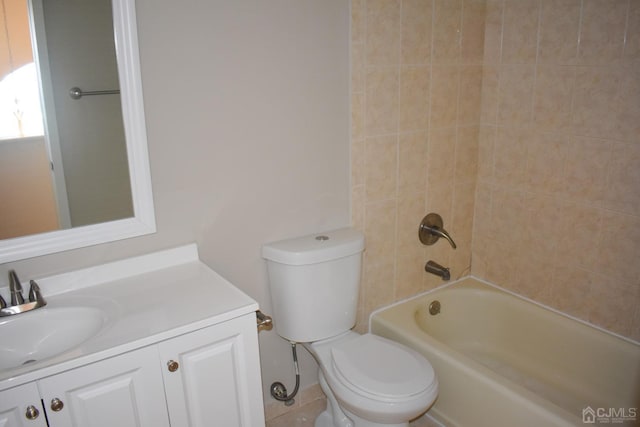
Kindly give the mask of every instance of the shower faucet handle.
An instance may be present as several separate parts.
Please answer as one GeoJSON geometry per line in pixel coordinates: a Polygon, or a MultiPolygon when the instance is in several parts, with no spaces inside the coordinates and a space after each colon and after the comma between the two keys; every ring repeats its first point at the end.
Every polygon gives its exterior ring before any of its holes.
{"type": "Polygon", "coordinates": [[[449,242],[453,249],[457,249],[457,246],[451,237],[446,230],[433,227],[429,230],[433,235],[444,238],[449,242]]]}
{"type": "Polygon", "coordinates": [[[419,227],[419,240],[425,245],[432,245],[440,238],[446,239],[455,250],[457,246],[447,231],[443,227],[443,221],[441,216],[436,213],[430,213],[424,217],[419,227]]]}

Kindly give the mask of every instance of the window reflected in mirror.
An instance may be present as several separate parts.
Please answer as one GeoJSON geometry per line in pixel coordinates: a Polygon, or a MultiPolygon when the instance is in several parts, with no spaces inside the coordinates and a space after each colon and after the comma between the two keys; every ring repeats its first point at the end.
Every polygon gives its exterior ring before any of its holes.
{"type": "Polygon", "coordinates": [[[39,86],[36,68],[34,61],[13,70],[0,81],[0,139],[14,139],[38,136],[43,137],[44,133],[42,112],[40,104],[39,86]]]}

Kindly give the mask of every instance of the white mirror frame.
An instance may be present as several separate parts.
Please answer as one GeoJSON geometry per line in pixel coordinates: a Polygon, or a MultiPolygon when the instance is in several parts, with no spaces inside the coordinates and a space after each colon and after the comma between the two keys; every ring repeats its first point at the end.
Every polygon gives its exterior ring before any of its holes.
{"type": "Polygon", "coordinates": [[[0,263],[4,263],[133,237],[153,233],[156,229],[150,172],[140,70],[135,7],[135,0],[112,0],[115,42],[128,161],[134,216],[130,218],[97,224],[9,239],[0,241],[0,263]]]}

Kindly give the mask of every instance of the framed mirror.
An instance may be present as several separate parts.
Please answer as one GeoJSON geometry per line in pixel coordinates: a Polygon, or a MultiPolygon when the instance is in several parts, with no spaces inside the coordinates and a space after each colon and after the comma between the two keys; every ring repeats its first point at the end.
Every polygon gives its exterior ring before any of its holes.
{"type": "MultiPolygon", "coordinates": [[[[27,0],[30,32],[35,66],[38,80],[47,164],[51,170],[40,174],[50,176],[50,186],[56,223],[50,231],[40,232],[5,230],[0,241],[0,263],[8,262],[152,233],[156,231],[148,155],[137,38],[135,0],[102,0],[112,13],[112,22],[106,22],[109,42],[95,46],[88,42],[100,38],[82,34],[77,37],[86,52],[78,51],[61,53],[51,50],[59,36],[50,30],[51,24],[46,22],[47,6],[65,0],[27,0]],[[70,87],[68,69],[71,55],[97,68],[77,75],[88,76],[89,80],[70,87]],[[97,149],[100,136],[110,145],[97,149]],[[91,160],[85,154],[88,146],[95,151],[91,160]],[[74,140],[73,131],[83,136],[74,140]],[[85,93],[78,98],[77,89],[85,93]],[[83,211],[80,204],[90,208],[83,211]]],[[[18,211],[20,217],[27,217],[30,210],[46,211],[46,201],[39,199],[37,192],[25,191],[12,195],[11,190],[20,187],[20,176],[31,177],[39,174],[16,167],[0,186],[2,203],[18,211]]],[[[21,149],[40,137],[33,137],[0,139],[0,150],[18,140],[21,149]]],[[[9,0],[1,0],[5,19],[5,39],[12,39],[7,23],[11,23],[6,4],[9,0]]],[[[66,23],[58,41],[67,47],[72,25],[66,23]]],[[[75,16],[73,22],[92,30],[99,25],[85,22],[84,18],[75,16]]],[[[2,219],[4,213],[0,213],[0,220],[6,228],[10,222],[2,219]]],[[[58,12],[60,19],[67,19],[68,12],[58,12]]],[[[96,10],[93,15],[104,17],[104,11],[96,10]]],[[[14,60],[11,48],[8,44],[8,58],[14,60]]],[[[19,127],[22,133],[27,121],[23,120],[19,127]]],[[[8,122],[0,120],[0,127],[8,122]]],[[[10,170],[16,162],[10,161],[10,170]]]]}

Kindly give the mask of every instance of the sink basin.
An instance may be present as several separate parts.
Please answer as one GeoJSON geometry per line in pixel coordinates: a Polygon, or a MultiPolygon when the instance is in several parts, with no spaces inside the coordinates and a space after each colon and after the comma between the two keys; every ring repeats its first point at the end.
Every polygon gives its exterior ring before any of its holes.
{"type": "Polygon", "coordinates": [[[99,309],[84,307],[67,307],[53,308],[43,307],[30,312],[0,319],[0,335],[2,339],[0,343],[0,370],[7,370],[55,356],[75,348],[93,336],[102,329],[105,322],[103,314],[99,309]]]}

